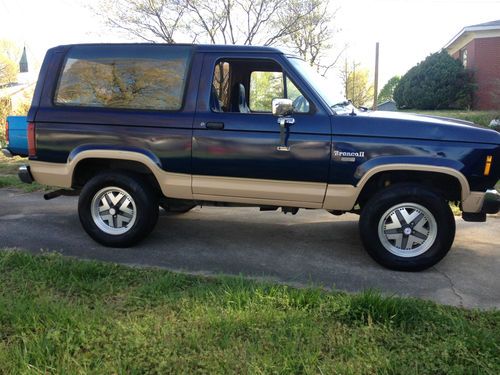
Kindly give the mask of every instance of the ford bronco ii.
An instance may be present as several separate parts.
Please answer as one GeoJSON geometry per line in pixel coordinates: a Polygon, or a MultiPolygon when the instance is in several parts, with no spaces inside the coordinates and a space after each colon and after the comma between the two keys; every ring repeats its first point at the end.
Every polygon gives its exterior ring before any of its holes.
{"type": "Polygon", "coordinates": [[[42,67],[28,118],[28,142],[29,164],[20,168],[19,176],[25,183],[33,181],[62,188],[46,195],[48,199],[63,194],[79,194],[78,212],[82,226],[93,239],[106,246],[121,247],[133,245],[149,234],[157,222],[159,207],[180,212],[187,211],[196,205],[249,206],[294,213],[299,209],[324,209],[336,214],[351,212],[360,214],[360,234],[366,250],[380,265],[399,270],[423,270],[440,261],[451,248],[455,233],[455,220],[448,203],[459,203],[465,221],[485,221],[486,214],[499,212],[499,195],[494,188],[500,176],[500,134],[462,121],[418,115],[362,111],[337,95],[304,61],[267,47],[141,44],[89,44],[60,46],[48,50],[42,67]]]}

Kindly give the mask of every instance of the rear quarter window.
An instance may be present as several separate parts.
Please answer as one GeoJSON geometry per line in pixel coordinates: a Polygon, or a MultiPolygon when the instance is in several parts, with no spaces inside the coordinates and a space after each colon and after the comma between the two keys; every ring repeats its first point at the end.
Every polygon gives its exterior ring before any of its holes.
{"type": "Polygon", "coordinates": [[[137,45],[128,46],[118,45],[103,45],[101,46],[74,46],[67,54],[56,91],[54,101],[56,105],[72,106],[156,110],[167,110],[172,111],[181,110],[189,63],[191,48],[183,46],[137,45]]]}

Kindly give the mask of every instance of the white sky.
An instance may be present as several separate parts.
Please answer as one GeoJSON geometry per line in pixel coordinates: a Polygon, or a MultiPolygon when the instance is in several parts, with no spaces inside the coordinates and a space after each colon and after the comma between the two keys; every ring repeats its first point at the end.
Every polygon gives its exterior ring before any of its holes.
{"type": "MultiPolygon", "coordinates": [[[[374,70],[375,42],[380,42],[380,89],[389,78],[397,74],[402,75],[411,67],[431,53],[439,50],[464,26],[500,19],[500,0],[331,0],[333,8],[340,7],[335,20],[335,26],[342,30],[337,34],[338,47],[348,43],[349,47],[344,56],[350,60],[354,59],[367,68],[374,70]]],[[[10,39],[21,45],[25,43],[28,49],[28,58],[32,64],[41,63],[46,49],[59,44],[93,42],[138,41],[104,28],[97,17],[83,5],[94,0],[0,0],[0,39],[10,39]]]]}

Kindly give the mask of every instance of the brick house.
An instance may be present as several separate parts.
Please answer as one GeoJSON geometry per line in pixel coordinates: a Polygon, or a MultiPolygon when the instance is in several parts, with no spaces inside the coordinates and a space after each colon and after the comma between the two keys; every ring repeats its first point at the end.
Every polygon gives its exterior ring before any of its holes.
{"type": "Polygon", "coordinates": [[[460,59],[465,67],[473,71],[477,89],[475,93],[473,108],[480,110],[496,110],[500,109],[500,20],[464,27],[453,39],[444,46],[445,50],[456,59],[460,59]]]}

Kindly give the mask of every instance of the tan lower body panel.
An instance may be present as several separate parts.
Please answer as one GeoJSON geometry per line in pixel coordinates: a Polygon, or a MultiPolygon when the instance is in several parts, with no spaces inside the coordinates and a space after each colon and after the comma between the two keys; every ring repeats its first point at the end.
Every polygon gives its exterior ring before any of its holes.
{"type": "MultiPolygon", "coordinates": [[[[322,183],[273,180],[193,175],[167,172],[163,170],[145,155],[133,152],[108,150],[94,150],[80,152],[75,158],[67,163],[54,163],[35,161],[30,161],[30,169],[35,181],[47,185],[68,188],[72,186],[73,172],[79,161],[88,158],[106,158],[138,161],[147,166],[155,176],[165,196],[173,198],[231,202],[235,203],[297,207],[347,211],[352,210],[363,187],[370,177],[377,172],[390,167],[394,169],[423,170],[425,166],[393,165],[375,168],[363,176],[357,186],[347,185],[337,185],[322,183]]],[[[462,187],[462,205],[464,212],[480,212],[484,199],[484,192],[470,192],[467,180],[459,172],[440,167],[434,167],[431,171],[451,174],[458,179],[462,187]]]]}
{"type": "Polygon", "coordinates": [[[352,210],[355,204],[359,194],[361,190],[355,186],[349,185],[339,185],[329,184],[328,186],[323,205],[323,208],[330,210],[348,211],[352,210]]]}
{"type": "Polygon", "coordinates": [[[193,196],[195,200],[204,201],[209,201],[224,202],[246,204],[260,206],[282,206],[286,207],[309,208],[314,208],[318,209],[322,208],[322,203],[291,201],[274,199],[252,198],[239,197],[227,196],[216,195],[194,194],[193,196]]]}
{"type": "Polygon", "coordinates": [[[259,199],[271,201],[294,202],[301,203],[305,202],[310,203],[315,203],[321,207],[324,199],[327,185],[326,183],[304,182],[277,180],[255,179],[227,177],[206,176],[194,175],[192,180],[193,186],[193,194],[195,197],[201,195],[208,196],[230,197],[234,198],[259,199]]]}
{"type": "MultiPolygon", "coordinates": [[[[30,171],[35,181],[41,184],[66,188],[71,188],[73,177],[73,171],[79,159],[75,159],[70,162],[65,164],[59,163],[50,163],[39,161],[30,160],[30,171]]],[[[193,199],[193,194],[191,190],[191,175],[180,173],[176,173],[166,172],[153,163],[148,163],[139,156],[136,161],[142,162],[147,165],[156,178],[164,195],[169,197],[181,199],[193,199]]],[[[91,157],[96,158],[95,153],[91,157]]],[[[135,156],[137,154],[131,153],[135,156]]],[[[132,158],[129,160],[135,160],[132,158]]]]}
{"type": "Polygon", "coordinates": [[[478,192],[472,191],[466,199],[462,201],[462,208],[463,212],[472,213],[477,213],[481,211],[483,205],[485,194],[484,192],[478,192]]]}
{"type": "Polygon", "coordinates": [[[30,161],[29,164],[31,173],[35,181],[41,184],[52,186],[62,187],[66,188],[70,188],[72,183],[72,168],[71,171],[68,164],[54,163],[35,161],[30,161]]]}

